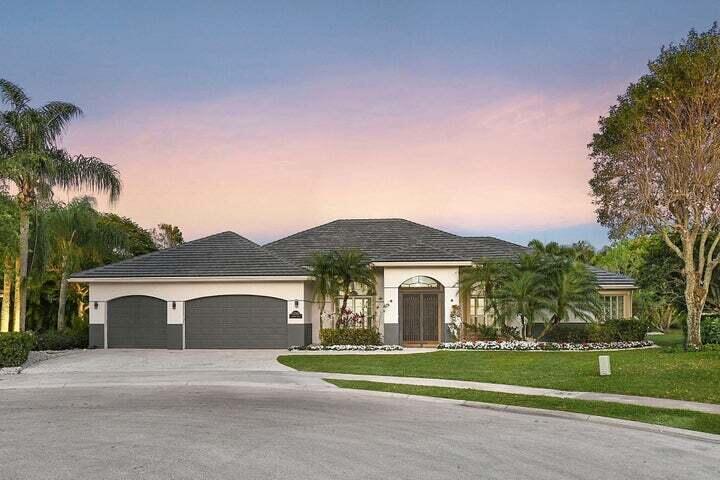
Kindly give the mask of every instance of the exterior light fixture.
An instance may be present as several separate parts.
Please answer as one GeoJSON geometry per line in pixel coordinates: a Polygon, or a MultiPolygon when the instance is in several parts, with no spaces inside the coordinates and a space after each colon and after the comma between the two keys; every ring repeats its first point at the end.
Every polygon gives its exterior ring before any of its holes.
{"type": "Polygon", "coordinates": [[[175,310],[176,308],[176,303],[174,300],[172,303],[172,309],[175,310]]]}
{"type": "Polygon", "coordinates": [[[294,307],[297,308],[299,307],[299,301],[300,300],[296,299],[294,301],[294,307]]]}
{"type": "Polygon", "coordinates": [[[94,309],[97,310],[98,308],[98,302],[94,302],[94,309]]]}

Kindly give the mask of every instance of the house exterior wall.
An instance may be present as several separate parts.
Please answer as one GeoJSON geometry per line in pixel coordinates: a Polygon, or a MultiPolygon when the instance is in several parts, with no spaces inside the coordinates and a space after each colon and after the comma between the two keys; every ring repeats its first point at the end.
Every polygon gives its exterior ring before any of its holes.
{"type": "Polygon", "coordinates": [[[204,281],[200,280],[195,281],[125,282],[98,282],[89,284],[90,314],[90,347],[103,347],[107,345],[107,303],[116,298],[133,295],[152,296],[166,301],[168,310],[167,321],[173,330],[183,331],[185,316],[185,302],[193,299],[211,296],[230,295],[252,295],[279,298],[287,301],[287,317],[289,336],[298,339],[310,338],[312,299],[311,291],[303,281],[258,281],[252,282],[242,281],[204,281]],[[302,313],[302,318],[290,318],[290,314],[296,310],[302,313]]]}

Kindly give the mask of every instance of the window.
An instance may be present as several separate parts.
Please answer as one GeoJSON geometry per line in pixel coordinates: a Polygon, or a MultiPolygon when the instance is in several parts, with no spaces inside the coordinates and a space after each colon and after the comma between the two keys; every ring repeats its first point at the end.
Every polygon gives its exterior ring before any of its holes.
{"type": "Polygon", "coordinates": [[[470,295],[469,301],[468,314],[469,318],[467,323],[474,325],[484,325],[489,326],[494,324],[492,312],[486,310],[486,306],[485,297],[478,295],[470,295]]]}
{"type": "MultiPolygon", "coordinates": [[[[347,305],[347,309],[355,313],[364,315],[366,324],[366,326],[370,326],[373,317],[372,312],[372,296],[352,296],[348,298],[347,305]]],[[[336,311],[339,312],[342,306],[343,298],[342,296],[336,298],[336,311]]]]}
{"type": "Polygon", "coordinates": [[[400,285],[400,288],[439,288],[438,282],[433,279],[429,277],[423,276],[415,276],[407,280],[400,285]]]}
{"type": "Polygon", "coordinates": [[[619,319],[624,318],[624,295],[606,295],[602,297],[604,319],[619,319]]]}

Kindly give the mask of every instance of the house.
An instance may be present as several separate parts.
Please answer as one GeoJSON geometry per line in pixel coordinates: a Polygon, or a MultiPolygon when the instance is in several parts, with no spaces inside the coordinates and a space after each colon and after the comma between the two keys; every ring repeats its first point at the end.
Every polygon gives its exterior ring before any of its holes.
{"type": "MultiPolygon", "coordinates": [[[[353,292],[348,305],[353,311],[364,313],[380,331],[386,344],[423,345],[439,343],[448,337],[452,310],[461,311],[465,322],[486,322],[483,297],[459,298],[458,285],[460,271],[479,259],[513,259],[529,249],[492,237],[463,237],[403,219],[352,219],[334,221],[261,246],[233,232],[224,232],[167,249],[75,274],[70,281],[88,283],[90,294],[90,346],[101,348],[280,348],[317,342],[320,328],[320,303],[314,301],[313,282],[306,267],[313,253],[345,248],[358,248],[369,257],[376,275],[376,292],[353,292]]],[[[633,279],[592,267],[608,316],[632,317],[633,279]]]]}

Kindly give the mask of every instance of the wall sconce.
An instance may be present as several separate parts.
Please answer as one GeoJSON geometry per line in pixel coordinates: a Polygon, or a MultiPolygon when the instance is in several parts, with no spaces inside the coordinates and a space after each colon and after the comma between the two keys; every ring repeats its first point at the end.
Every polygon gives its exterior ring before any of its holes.
{"type": "Polygon", "coordinates": [[[94,305],[93,306],[96,311],[98,308],[98,302],[94,302],[94,305]]]}
{"type": "Polygon", "coordinates": [[[172,309],[175,310],[176,308],[176,303],[174,300],[172,303],[172,309]]]}
{"type": "Polygon", "coordinates": [[[299,301],[300,300],[296,299],[294,301],[294,307],[297,308],[299,307],[299,301]]]}

